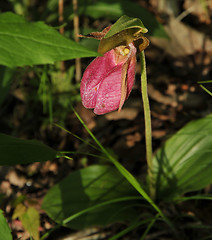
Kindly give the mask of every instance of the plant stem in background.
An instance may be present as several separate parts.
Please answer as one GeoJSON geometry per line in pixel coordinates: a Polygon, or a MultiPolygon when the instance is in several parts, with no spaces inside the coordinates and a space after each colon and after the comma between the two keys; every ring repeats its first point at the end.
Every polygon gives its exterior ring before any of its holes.
{"type": "Polygon", "coordinates": [[[151,115],[149,102],[147,90],[147,83],[146,66],[145,55],[143,50],[141,53],[141,91],[142,95],[144,112],[145,130],[146,150],[146,154],[148,169],[149,184],[150,196],[154,201],[155,198],[155,188],[153,180],[152,165],[152,139],[151,120],[151,115]]]}
{"type": "MultiPolygon", "coordinates": [[[[62,25],[64,21],[64,15],[63,17],[64,9],[64,4],[63,0],[59,0],[58,3],[58,7],[59,19],[59,23],[62,25]]],[[[62,73],[66,72],[65,71],[65,65],[63,60],[61,63],[61,64],[60,68],[62,73]]],[[[59,31],[63,36],[64,32],[64,27],[62,26],[59,30],[59,31]]]]}
{"type": "MultiPolygon", "coordinates": [[[[59,0],[58,5],[59,20],[59,23],[62,25],[64,21],[64,15],[63,17],[64,9],[64,4],[63,0],[59,0]]],[[[64,26],[60,27],[59,31],[63,36],[64,32],[64,27],[62,27],[64,26]]]]}
{"type": "MultiPolygon", "coordinates": [[[[77,11],[78,7],[78,3],[77,0],[73,0],[72,2],[73,4],[73,8],[74,16],[73,20],[74,30],[74,38],[76,42],[79,42],[79,36],[78,38],[79,32],[79,17],[77,11]]],[[[80,58],[77,58],[75,61],[76,70],[75,68],[76,74],[75,76],[76,82],[80,82],[81,78],[81,63],[80,58]]]]}

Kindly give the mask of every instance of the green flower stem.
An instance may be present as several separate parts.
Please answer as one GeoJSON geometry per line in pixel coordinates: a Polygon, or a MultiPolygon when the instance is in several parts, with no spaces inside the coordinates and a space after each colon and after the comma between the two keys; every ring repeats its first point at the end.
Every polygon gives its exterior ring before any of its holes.
{"type": "Polygon", "coordinates": [[[151,120],[151,115],[149,102],[147,90],[147,81],[146,66],[145,55],[143,50],[141,53],[141,91],[142,95],[144,112],[145,128],[146,149],[146,155],[148,168],[149,186],[150,193],[150,197],[154,200],[155,196],[155,189],[153,181],[152,162],[152,139],[151,120]]]}
{"type": "Polygon", "coordinates": [[[212,96],[212,92],[210,91],[201,84],[200,83],[200,87],[205,91],[211,96],[212,96]]]}

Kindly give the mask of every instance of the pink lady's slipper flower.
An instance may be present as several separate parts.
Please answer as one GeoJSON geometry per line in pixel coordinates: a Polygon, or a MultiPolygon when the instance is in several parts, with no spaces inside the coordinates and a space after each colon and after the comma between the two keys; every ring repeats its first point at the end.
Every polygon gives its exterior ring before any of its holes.
{"type": "Polygon", "coordinates": [[[148,46],[149,42],[147,38],[143,37],[143,33],[148,31],[139,19],[130,18],[126,16],[122,16],[115,24],[106,28],[101,32],[93,32],[87,35],[78,35],[81,37],[85,37],[94,38],[101,41],[100,42],[98,51],[104,55],[93,60],[85,71],[81,82],[80,91],[83,105],[87,108],[94,108],[94,113],[99,114],[104,114],[116,110],[120,111],[125,101],[128,97],[132,89],[134,83],[136,63],[136,54],[137,50],[135,45],[138,47],[139,51],[143,51],[148,46]]]}
{"type": "Polygon", "coordinates": [[[120,111],[125,101],[128,97],[132,89],[134,83],[136,62],[136,49],[133,43],[131,43],[127,46],[120,46],[113,49],[105,53],[104,56],[98,57],[92,61],[85,71],[81,82],[80,93],[81,91],[82,104],[87,108],[94,108],[94,113],[99,114],[104,114],[118,109],[120,111]]]}

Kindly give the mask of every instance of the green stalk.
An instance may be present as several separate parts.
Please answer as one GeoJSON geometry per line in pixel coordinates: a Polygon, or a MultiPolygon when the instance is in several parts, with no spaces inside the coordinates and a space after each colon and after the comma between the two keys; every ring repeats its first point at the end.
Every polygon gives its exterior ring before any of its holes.
{"type": "Polygon", "coordinates": [[[141,53],[141,89],[143,104],[144,112],[145,130],[146,150],[146,156],[148,168],[149,186],[150,196],[152,199],[153,201],[155,198],[155,189],[153,180],[152,163],[152,139],[151,120],[151,115],[149,102],[147,88],[147,81],[146,66],[145,55],[143,50],[141,53]]]}
{"type": "Polygon", "coordinates": [[[200,83],[200,87],[205,91],[211,96],[212,96],[212,92],[211,92],[201,84],[200,83]]]}
{"type": "MultiPolygon", "coordinates": [[[[175,233],[176,233],[176,231],[173,225],[169,219],[165,216],[158,206],[154,203],[153,198],[150,197],[144,190],[140,184],[134,176],[122,165],[107,151],[93,134],[88,128],[77,112],[72,108],[76,116],[82,124],[92,138],[102,151],[114,165],[117,169],[127,180],[141,195],[159,214],[175,233]]],[[[150,122],[150,131],[151,129],[151,120],[150,122]]]]}

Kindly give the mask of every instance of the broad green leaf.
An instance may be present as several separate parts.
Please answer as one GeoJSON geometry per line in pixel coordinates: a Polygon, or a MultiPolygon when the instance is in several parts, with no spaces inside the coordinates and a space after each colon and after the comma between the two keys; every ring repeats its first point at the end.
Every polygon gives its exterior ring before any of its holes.
{"type": "Polygon", "coordinates": [[[87,49],[79,44],[73,41],[66,38],[60,34],[54,29],[48,26],[42,22],[28,22],[22,17],[9,12],[0,14],[0,52],[1,50],[0,59],[0,64],[10,67],[19,66],[38,64],[52,64],[56,61],[67,60],[76,58],[85,57],[97,56],[97,53],[87,49]]]}
{"type": "Polygon", "coordinates": [[[39,213],[34,207],[30,207],[26,209],[26,212],[25,212],[19,217],[24,227],[30,235],[31,236],[32,236],[34,240],[39,240],[39,235],[40,217],[39,213]]]}
{"type": "Polygon", "coordinates": [[[3,66],[0,66],[0,105],[1,105],[8,94],[9,92],[10,86],[12,82],[12,77],[15,71],[13,70],[15,69],[11,69],[3,66]]]}
{"type": "Polygon", "coordinates": [[[112,162],[118,171],[128,182],[149,204],[154,208],[167,223],[173,230],[172,224],[169,220],[163,213],[160,209],[153,201],[145,191],[144,188],[138,181],[124,166],[119,163],[119,161],[110,154],[107,149],[106,150],[103,146],[93,134],[86,125],[82,119],[77,112],[73,109],[74,112],[77,117],[91,137],[97,145],[102,152],[103,153],[108,157],[108,160],[112,162]]]}
{"type": "Polygon", "coordinates": [[[178,196],[181,194],[192,191],[201,189],[212,182],[212,115],[207,116],[207,117],[191,122],[181,129],[181,130],[171,137],[157,153],[153,159],[153,168],[158,198],[168,200],[178,196]]]}
{"type": "Polygon", "coordinates": [[[118,171],[111,167],[105,166],[100,166],[96,165],[75,172],[71,174],[58,184],[53,187],[47,194],[44,199],[42,207],[52,219],[61,224],[67,223],[67,226],[76,229],[81,229],[93,226],[103,226],[118,221],[122,222],[127,221],[129,222],[139,215],[135,210],[135,205],[139,204],[139,199],[142,199],[128,182],[122,177],[118,171]],[[68,221],[72,219],[72,221],[68,221]]]}
{"type": "Polygon", "coordinates": [[[0,240],[12,240],[11,230],[10,229],[5,218],[3,214],[3,212],[4,211],[0,210],[0,240]]]}
{"type": "Polygon", "coordinates": [[[56,156],[56,151],[40,142],[36,140],[24,140],[6,135],[4,134],[0,134],[0,165],[7,165],[24,164],[34,162],[41,162],[54,159],[56,156]]]}

